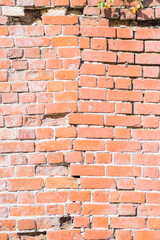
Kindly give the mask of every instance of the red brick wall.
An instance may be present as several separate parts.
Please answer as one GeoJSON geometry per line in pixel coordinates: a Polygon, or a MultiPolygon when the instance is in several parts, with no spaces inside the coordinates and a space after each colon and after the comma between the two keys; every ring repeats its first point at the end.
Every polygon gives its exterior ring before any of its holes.
{"type": "Polygon", "coordinates": [[[159,127],[160,105],[160,81],[159,76],[160,54],[160,31],[159,27],[160,11],[158,0],[144,2],[145,8],[139,11],[136,16],[127,8],[132,2],[115,1],[114,6],[108,12],[97,8],[98,0],[88,0],[88,7],[85,0],[47,0],[10,0],[0,0],[0,133],[0,240],[29,240],[33,239],[64,240],[160,240],[160,187],[159,172],[160,160],[159,149],[160,131],[159,127]],[[24,6],[28,7],[51,6],[70,6],[67,16],[56,16],[44,14],[41,21],[28,25],[12,25],[9,18],[4,13],[4,6],[24,6]],[[83,15],[78,16],[70,13],[79,6],[83,15]]]}

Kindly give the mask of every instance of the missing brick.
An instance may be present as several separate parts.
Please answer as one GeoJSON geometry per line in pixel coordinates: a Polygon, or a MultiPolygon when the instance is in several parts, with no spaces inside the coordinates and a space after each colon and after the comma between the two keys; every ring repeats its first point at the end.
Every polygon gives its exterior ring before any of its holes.
{"type": "Polygon", "coordinates": [[[42,11],[41,9],[33,8],[31,9],[24,9],[24,16],[9,16],[8,19],[8,24],[11,25],[31,25],[36,22],[41,22],[42,20],[42,11]]]}
{"type": "Polygon", "coordinates": [[[20,240],[32,240],[30,239],[37,240],[46,240],[47,239],[46,236],[46,232],[26,232],[24,233],[19,233],[17,234],[20,240]]]}
{"type": "Polygon", "coordinates": [[[67,15],[79,15],[77,16],[83,15],[83,8],[68,8],[67,11],[67,15]]]}
{"type": "Polygon", "coordinates": [[[42,22],[42,18],[44,15],[57,16],[63,16],[67,14],[67,8],[63,7],[51,7],[47,8],[47,7],[42,8],[32,7],[28,8],[27,7],[23,8],[18,8],[20,13],[19,14],[17,13],[18,16],[15,15],[17,14],[13,12],[13,16],[11,10],[10,11],[8,17],[8,25],[26,25],[41,24],[42,22]],[[25,14],[22,14],[23,13],[25,14]]]}
{"type": "Polygon", "coordinates": [[[60,114],[45,115],[43,116],[42,121],[42,126],[55,126],[62,125],[66,125],[66,120],[67,122],[66,115],[69,113],[58,113],[60,114]]]}
{"type": "Polygon", "coordinates": [[[71,227],[73,223],[73,218],[72,218],[69,216],[63,216],[62,218],[61,216],[59,220],[60,224],[60,228],[62,229],[71,228],[71,227]]]}
{"type": "Polygon", "coordinates": [[[112,27],[127,27],[125,26],[130,27],[150,27],[154,26],[152,27],[157,27],[157,29],[160,25],[160,20],[155,21],[157,20],[153,19],[155,20],[140,21],[134,20],[122,20],[110,19],[109,22],[109,26],[112,27]]]}

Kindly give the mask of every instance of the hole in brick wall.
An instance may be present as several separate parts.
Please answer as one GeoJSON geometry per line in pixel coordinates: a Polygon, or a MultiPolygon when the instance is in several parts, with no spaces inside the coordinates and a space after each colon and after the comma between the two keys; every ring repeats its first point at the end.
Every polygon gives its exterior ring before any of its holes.
{"type": "Polygon", "coordinates": [[[24,9],[25,16],[14,17],[10,16],[9,17],[8,19],[9,25],[30,25],[34,23],[34,22],[41,21],[42,19],[42,9],[33,8],[31,9],[24,9]]]}
{"type": "Polygon", "coordinates": [[[80,178],[80,176],[71,176],[74,178],[80,178]]]}
{"type": "Polygon", "coordinates": [[[69,113],[58,113],[60,114],[45,115],[43,116],[42,121],[42,126],[50,126],[65,125],[66,123],[66,115],[69,113]]]}
{"type": "Polygon", "coordinates": [[[30,8],[24,8],[24,16],[8,16],[8,25],[28,25],[37,24],[42,22],[42,16],[45,15],[49,15],[53,16],[60,15],[83,15],[83,9],[61,7],[39,8],[32,7],[30,8]]]}
{"type": "Polygon", "coordinates": [[[83,8],[68,8],[67,13],[67,15],[83,15],[83,8]]]}
{"type": "Polygon", "coordinates": [[[157,22],[154,18],[154,20],[143,21],[131,20],[120,20],[110,19],[109,22],[109,26],[112,27],[128,26],[133,27],[149,27],[154,26],[154,27],[158,26],[156,27],[160,26],[160,20],[157,20],[157,22]]]}
{"type": "Polygon", "coordinates": [[[62,218],[61,216],[59,220],[60,224],[61,229],[62,228],[66,228],[71,227],[71,225],[73,222],[73,218],[72,218],[69,216],[63,216],[62,218]]]}
{"type": "Polygon", "coordinates": [[[26,232],[24,233],[19,233],[17,234],[20,240],[32,240],[30,239],[37,240],[46,240],[46,232],[26,232]]]}

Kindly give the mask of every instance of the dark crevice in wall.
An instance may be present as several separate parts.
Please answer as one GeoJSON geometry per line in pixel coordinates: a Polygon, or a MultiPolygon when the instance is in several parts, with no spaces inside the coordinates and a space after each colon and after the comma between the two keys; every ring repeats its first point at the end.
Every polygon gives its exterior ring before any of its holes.
{"type": "Polygon", "coordinates": [[[68,226],[70,226],[73,222],[73,218],[69,216],[62,216],[64,217],[60,217],[59,221],[60,223],[60,227],[61,229],[68,228],[68,226]]]}
{"type": "Polygon", "coordinates": [[[132,20],[122,20],[118,19],[118,20],[113,19],[109,19],[109,26],[112,27],[118,27],[122,26],[133,27],[153,27],[151,26],[156,27],[157,25],[157,29],[160,25],[160,20],[154,20],[156,19],[144,21],[132,20]]]}

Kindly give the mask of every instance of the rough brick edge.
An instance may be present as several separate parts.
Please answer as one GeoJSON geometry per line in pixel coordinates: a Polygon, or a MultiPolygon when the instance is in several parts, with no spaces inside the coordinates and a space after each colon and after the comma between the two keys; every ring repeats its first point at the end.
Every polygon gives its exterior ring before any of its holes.
{"type": "MultiPolygon", "coordinates": [[[[131,9],[134,5],[133,1],[131,0],[116,0],[111,4],[111,8],[108,10],[104,9],[106,8],[100,9],[97,7],[99,0],[24,0],[16,0],[18,1],[12,0],[2,0],[0,6],[0,18],[4,18],[6,17],[3,13],[1,7],[7,6],[11,8],[13,7],[26,8],[45,8],[64,7],[68,9],[80,9],[82,10],[84,15],[95,16],[99,15],[104,18],[110,19],[129,20],[145,21],[148,20],[159,20],[160,18],[160,4],[159,0],[144,0],[143,5],[144,5],[144,9],[139,9],[136,14],[136,15],[132,13],[131,9]]],[[[0,24],[6,24],[5,18],[0,21],[0,24]]],[[[19,11],[21,11],[20,8],[19,11]]]]}

